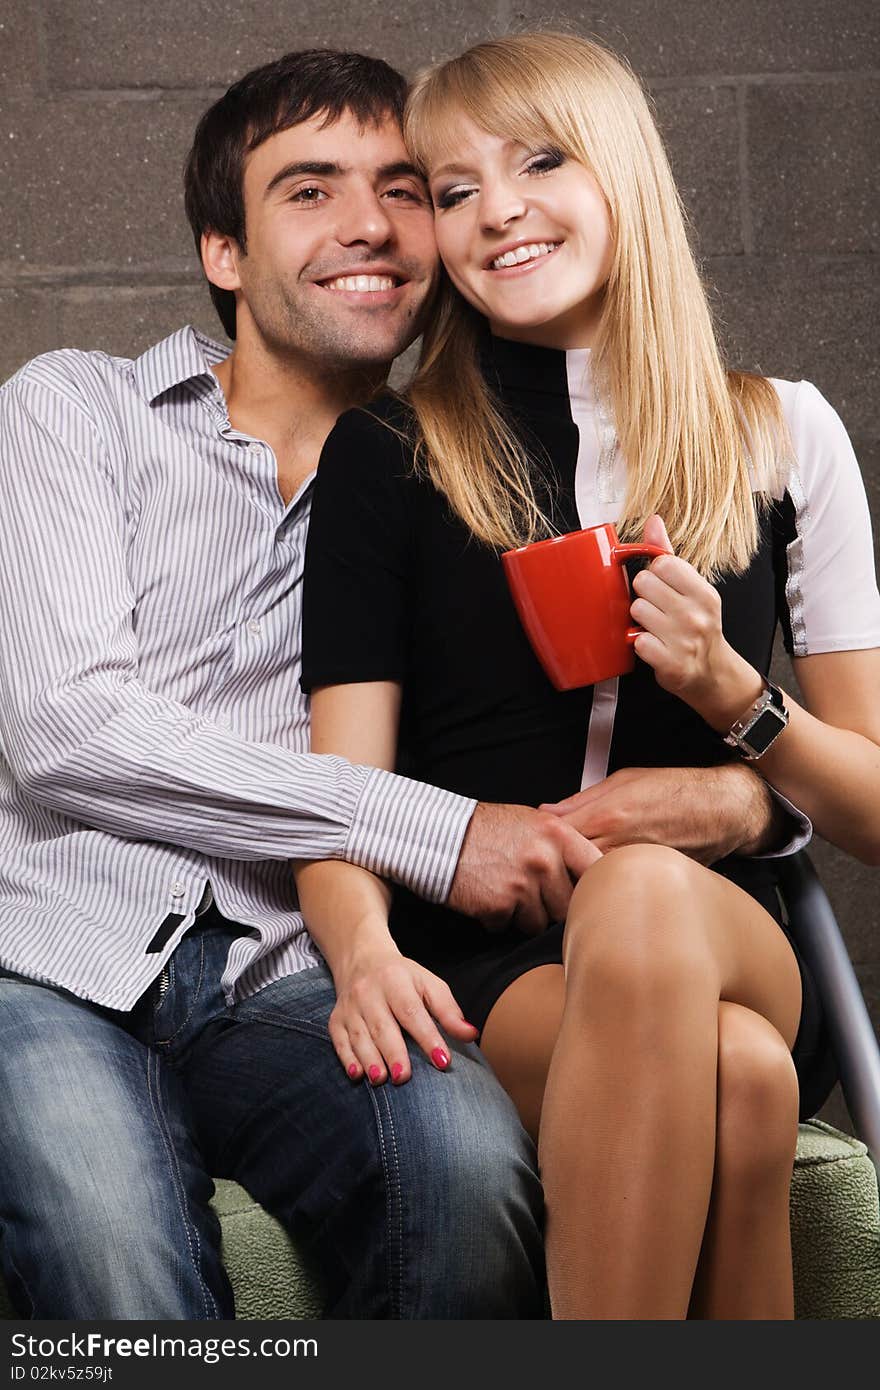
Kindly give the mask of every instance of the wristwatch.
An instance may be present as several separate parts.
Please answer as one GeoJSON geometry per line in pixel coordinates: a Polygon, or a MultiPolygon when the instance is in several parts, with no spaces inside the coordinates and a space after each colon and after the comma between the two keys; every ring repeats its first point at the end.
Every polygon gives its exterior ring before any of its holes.
{"type": "Polygon", "coordinates": [[[733,725],[724,740],[726,744],[737,748],[745,759],[751,761],[758,759],[765,753],[789,722],[789,715],[784,703],[782,692],[765,677],[765,689],[749,708],[733,725]]]}

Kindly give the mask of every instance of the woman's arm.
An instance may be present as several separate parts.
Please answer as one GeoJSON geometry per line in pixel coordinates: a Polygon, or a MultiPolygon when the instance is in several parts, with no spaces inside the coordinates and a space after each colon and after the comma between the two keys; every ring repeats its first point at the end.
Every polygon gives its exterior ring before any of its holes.
{"type": "MultiPolygon", "coordinates": [[[[830,652],[795,658],[806,708],[786,696],[791,722],[754,766],[774,786],[808,815],[822,836],[870,865],[880,862],[880,647],[861,650],[830,652]]],[[[659,557],[633,580],[637,598],[631,608],[633,619],[646,629],[635,643],[637,654],[654,668],[659,685],[680,697],[723,736],[763,690],[763,677],[725,641],[721,626],[721,604],[717,593],[686,561],[671,555],[659,557]]],[[[659,535],[659,518],[651,518],[645,534],[659,535]]]]}
{"type": "MultiPolygon", "coordinates": [[[[792,659],[806,708],[786,694],[789,723],[765,754],[751,765],[810,817],[817,831],[826,839],[869,865],[880,866],[880,649],[825,653],[792,659]]],[[[723,735],[763,689],[762,677],[728,648],[726,663],[720,667],[713,688],[689,701],[708,723],[723,735]]]]}
{"type": "MultiPolygon", "coordinates": [[[[390,1077],[399,1084],[410,1078],[410,1065],[401,1030],[401,1024],[440,1069],[447,1067],[450,1054],[435,1020],[454,1037],[472,1042],[476,1030],[466,1023],[446,984],[399,952],[388,931],[389,888],[372,873],[341,861],[296,862],[294,869],[300,902],[308,929],[324,955],[334,978],[338,999],[330,1019],[330,1034],[338,1057],[353,1080],[365,1075],[376,1085],[390,1077]]],[[[314,753],[334,753],[366,764],[390,769],[394,767],[401,691],[396,682],[377,681],[324,687],[313,692],[311,712],[311,746],[314,753]]]]}

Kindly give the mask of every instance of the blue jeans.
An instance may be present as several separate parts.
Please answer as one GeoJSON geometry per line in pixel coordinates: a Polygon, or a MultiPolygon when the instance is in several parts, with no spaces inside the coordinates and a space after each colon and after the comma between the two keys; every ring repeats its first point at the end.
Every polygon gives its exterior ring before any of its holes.
{"type": "Polygon", "coordinates": [[[21,1316],[45,1319],[207,1319],[234,1317],[232,1291],[220,1260],[220,1226],[209,1205],[215,1176],[235,1179],[291,1232],[310,1256],[326,1293],[325,1316],[357,1318],[493,1318],[542,1316],[541,1194],[534,1152],[509,1100],[474,1047],[453,1047],[452,1068],[441,1074],[414,1048],[412,1081],[400,1087],[350,1083],[332,1049],[326,1024],[335,1000],[331,977],[322,965],[283,979],[229,1009],[218,985],[231,940],[241,928],[208,911],[173,954],[166,993],[154,984],[130,1014],[105,1009],[0,970],[0,1254],[10,1294],[21,1316]]]}

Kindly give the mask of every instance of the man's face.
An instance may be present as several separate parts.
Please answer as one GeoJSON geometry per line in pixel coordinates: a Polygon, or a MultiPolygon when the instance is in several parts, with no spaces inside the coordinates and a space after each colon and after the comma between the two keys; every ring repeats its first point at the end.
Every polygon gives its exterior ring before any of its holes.
{"type": "Polygon", "coordinates": [[[437,266],[432,211],[423,183],[413,168],[395,120],[363,127],[348,113],[322,129],[320,116],[270,136],[247,157],[243,183],[247,250],[234,252],[240,285],[237,310],[239,342],[251,325],[273,352],[306,356],[336,370],[389,362],[420,332],[420,314],[434,288],[437,266]]]}

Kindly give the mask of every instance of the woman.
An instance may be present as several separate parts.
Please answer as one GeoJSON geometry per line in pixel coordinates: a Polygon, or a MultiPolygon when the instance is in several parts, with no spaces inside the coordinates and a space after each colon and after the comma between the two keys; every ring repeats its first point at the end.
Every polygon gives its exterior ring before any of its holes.
{"type": "MultiPolygon", "coordinates": [[[[773,691],[772,741],[754,765],[831,840],[869,862],[880,862],[880,612],[865,494],[845,431],[815,388],[728,372],[722,365],[663,149],[639,86],[620,62],[594,43],[546,33],[486,42],[419,79],[408,104],[405,137],[428,180],[446,279],[409,396],[344,416],[325,445],[313,504],[305,604],[304,683],[313,689],[313,748],[392,768],[488,801],[555,802],[561,815],[578,805],[565,799],[621,766],[709,766],[737,756],[723,738],[763,694],[777,618],[796,663],[806,707],[773,691]],[[498,552],[525,541],[605,521],[671,549],[634,578],[637,670],[589,691],[552,690],[519,627],[503,578],[498,552]]],[[[458,1004],[481,1032],[481,1045],[537,1141],[547,1201],[547,1263],[555,1318],[779,1318],[793,1316],[788,1196],[799,1108],[813,1114],[830,1087],[815,987],[782,928],[771,860],[727,859],[710,870],[663,846],[634,844],[597,856],[575,889],[566,921],[537,936],[497,934],[396,892],[388,935],[389,893],[363,870],[329,863],[298,867],[304,914],[332,968],[340,996],[330,1033],[352,1079],[407,1081],[404,1030],[445,1067],[443,1035],[472,1039],[458,1004]]]]}

